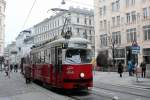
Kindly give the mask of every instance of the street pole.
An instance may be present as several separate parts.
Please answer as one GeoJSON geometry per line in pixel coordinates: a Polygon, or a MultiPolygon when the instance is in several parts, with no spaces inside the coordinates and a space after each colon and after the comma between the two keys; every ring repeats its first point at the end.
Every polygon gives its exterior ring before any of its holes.
{"type": "Polygon", "coordinates": [[[115,67],[115,63],[114,56],[114,45],[115,43],[113,41],[112,46],[112,50],[113,62],[113,67],[115,67]]]}

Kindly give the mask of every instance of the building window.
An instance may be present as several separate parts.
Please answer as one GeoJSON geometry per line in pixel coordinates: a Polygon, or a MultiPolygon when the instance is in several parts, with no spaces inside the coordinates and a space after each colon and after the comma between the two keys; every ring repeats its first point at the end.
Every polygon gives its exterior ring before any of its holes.
{"type": "Polygon", "coordinates": [[[104,47],[107,46],[107,35],[105,33],[104,35],[100,35],[100,39],[101,43],[100,47],[104,47]]]}
{"type": "Polygon", "coordinates": [[[116,32],[113,32],[112,35],[112,42],[115,44],[121,44],[121,35],[120,31],[116,32]]]}
{"type": "Polygon", "coordinates": [[[128,23],[130,23],[130,18],[131,20],[130,15],[130,13],[128,13],[126,14],[127,22],[128,23]]]}
{"type": "Polygon", "coordinates": [[[135,0],[131,0],[131,5],[135,5],[135,0]]]}
{"type": "Polygon", "coordinates": [[[117,12],[120,8],[120,0],[117,0],[116,3],[117,12]]]}
{"type": "Polygon", "coordinates": [[[126,0],[126,7],[129,7],[129,0],[126,0]]]}
{"type": "Polygon", "coordinates": [[[143,8],[143,15],[144,19],[148,18],[148,16],[150,16],[149,12],[150,14],[150,12],[148,8],[143,8]]]}
{"type": "Polygon", "coordinates": [[[87,31],[86,28],[84,34],[83,32],[83,36],[86,40],[87,38],[87,31]]]}
{"type": "Polygon", "coordinates": [[[78,27],[77,29],[77,33],[81,32],[80,31],[78,27]]]}
{"type": "Polygon", "coordinates": [[[126,7],[132,6],[135,5],[135,0],[126,0],[126,7]]]}
{"type": "Polygon", "coordinates": [[[148,26],[144,26],[143,29],[144,36],[144,40],[150,40],[150,25],[146,25],[148,26]]]}
{"type": "Polygon", "coordinates": [[[77,19],[77,23],[79,23],[79,16],[77,19]]]}
{"type": "Polygon", "coordinates": [[[104,6],[103,9],[103,15],[106,15],[106,6],[104,6]]]}
{"type": "Polygon", "coordinates": [[[112,17],[112,25],[114,28],[115,24],[115,17],[112,17]]]}
{"type": "Polygon", "coordinates": [[[58,27],[59,25],[59,19],[58,21],[58,27]]]}
{"type": "Polygon", "coordinates": [[[107,29],[107,22],[108,21],[104,20],[104,29],[107,29]]]}
{"type": "Polygon", "coordinates": [[[129,13],[126,13],[126,19],[127,23],[129,23],[134,22],[132,23],[136,22],[136,11],[133,11],[129,13]]]}
{"type": "Polygon", "coordinates": [[[121,25],[120,24],[120,16],[117,16],[117,26],[121,25]]]}
{"type": "Polygon", "coordinates": [[[103,11],[102,10],[104,9],[100,8],[100,16],[102,16],[103,11]]]}
{"type": "Polygon", "coordinates": [[[119,11],[120,7],[120,0],[115,1],[117,2],[112,2],[112,12],[114,12],[119,11]]]}
{"type": "Polygon", "coordinates": [[[89,19],[89,25],[91,25],[91,19],[89,19]]]}
{"type": "Polygon", "coordinates": [[[92,41],[92,32],[93,31],[89,30],[89,40],[92,41]]]}
{"type": "Polygon", "coordinates": [[[115,11],[115,3],[113,1],[112,6],[112,11],[115,11]]]}
{"type": "Polygon", "coordinates": [[[87,24],[87,18],[85,16],[84,20],[84,24],[87,24]]]}
{"type": "Polygon", "coordinates": [[[136,41],[137,40],[136,33],[136,28],[131,28],[133,29],[128,29],[126,30],[127,34],[127,40],[128,44],[130,42],[136,41]]]}
{"type": "Polygon", "coordinates": [[[103,28],[103,21],[100,21],[100,30],[104,29],[103,28]]]}
{"type": "Polygon", "coordinates": [[[131,11],[132,21],[132,22],[136,22],[136,12],[134,10],[132,13],[131,11]]]}

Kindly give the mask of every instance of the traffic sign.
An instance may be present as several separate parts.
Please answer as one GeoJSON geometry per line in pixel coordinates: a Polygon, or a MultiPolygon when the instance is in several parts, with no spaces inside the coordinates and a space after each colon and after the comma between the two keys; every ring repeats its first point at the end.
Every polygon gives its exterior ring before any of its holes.
{"type": "Polygon", "coordinates": [[[132,52],[132,54],[136,54],[140,53],[140,47],[137,43],[136,41],[133,41],[131,48],[132,52]]]}

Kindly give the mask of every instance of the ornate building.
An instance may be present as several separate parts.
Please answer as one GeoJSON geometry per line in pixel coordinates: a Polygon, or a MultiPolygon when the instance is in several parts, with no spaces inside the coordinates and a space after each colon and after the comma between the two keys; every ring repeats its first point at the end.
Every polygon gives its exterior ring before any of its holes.
{"type": "Polygon", "coordinates": [[[5,34],[4,36],[5,30],[5,22],[4,24],[5,17],[5,13],[6,1],[4,0],[0,0],[0,56],[2,56],[4,51],[4,40],[5,34]]]}
{"type": "Polygon", "coordinates": [[[88,39],[91,43],[94,49],[94,14],[93,10],[91,10],[76,8],[70,7],[68,11],[64,11],[60,12],[55,15],[50,17],[39,23],[35,25],[34,26],[33,39],[34,37],[34,44],[42,43],[43,42],[52,39],[56,39],[61,38],[62,29],[64,28],[64,31],[68,30],[68,27],[72,32],[72,36],[75,37],[80,37],[88,39]],[[67,27],[63,27],[64,24],[65,22],[67,27]],[[67,17],[67,22],[66,20],[67,17]]]}
{"type": "Polygon", "coordinates": [[[150,0],[94,0],[94,7],[95,31],[96,38],[95,39],[95,47],[96,53],[101,52],[105,52],[109,53],[107,54],[109,58],[114,60],[116,65],[120,61],[127,65],[127,62],[131,60],[132,61],[136,63],[139,63],[144,60],[146,63],[150,63],[150,0]],[[137,47],[135,51],[133,49],[133,44],[134,44],[137,43],[138,45],[138,49],[137,47]]]}

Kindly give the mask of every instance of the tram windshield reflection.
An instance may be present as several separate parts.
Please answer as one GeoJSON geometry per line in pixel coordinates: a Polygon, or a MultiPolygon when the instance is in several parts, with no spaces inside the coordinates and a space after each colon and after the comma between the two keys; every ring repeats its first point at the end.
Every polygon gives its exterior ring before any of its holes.
{"type": "Polygon", "coordinates": [[[69,49],[66,51],[65,62],[67,64],[77,64],[86,63],[90,63],[92,59],[92,54],[91,50],[87,49],[69,49]]]}

